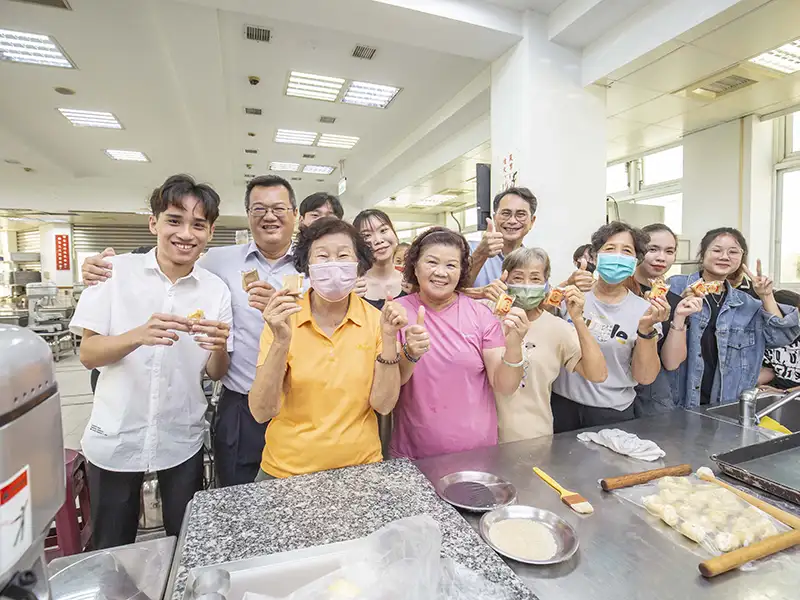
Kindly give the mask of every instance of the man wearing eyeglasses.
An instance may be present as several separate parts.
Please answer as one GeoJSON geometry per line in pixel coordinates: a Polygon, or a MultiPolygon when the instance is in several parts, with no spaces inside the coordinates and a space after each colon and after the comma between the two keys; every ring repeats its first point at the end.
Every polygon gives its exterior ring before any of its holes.
{"type": "MultiPolygon", "coordinates": [[[[215,422],[214,454],[218,486],[225,486],[251,483],[257,475],[264,445],[266,424],[258,424],[250,413],[247,396],[255,376],[260,336],[264,326],[262,314],[274,291],[281,288],[284,276],[298,274],[294,268],[291,250],[297,212],[295,193],[289,182],[275,174],[254,177],[246,186],[245,205],[253,240],[250,244],[211,248],[198,264],[224,280],[231,292],[234,346],[227,375],[222,379],[223,389],[215,422]],[[260,279],[248,285],[247,292],[242,288],[242,273],[256,269],[260,279]]],[[[108,249],[101,255],[87,258],[82,269],[84,281],[90,285],[104,281],[111,276],[110,264],[103,258],[114,253],[108,249]]]]}
{"type": "Polygon", "coordinates": [[[503,260],[509,253],[522,245],[524,238],[534,225],[536,219],[537,199],[529,189],[524,187],[511,187],[497,194],[493,200],[494,219],[487,219],[487,228],[480,243],[472,246],[472,261],[470,276],[474,287],[479,288],[486,286],[501,277],[503,260]]]}

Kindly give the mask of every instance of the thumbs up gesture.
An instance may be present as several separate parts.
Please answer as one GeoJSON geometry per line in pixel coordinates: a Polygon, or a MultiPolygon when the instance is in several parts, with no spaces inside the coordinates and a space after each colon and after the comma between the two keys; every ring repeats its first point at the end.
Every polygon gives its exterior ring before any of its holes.
{"type": "Polygon", "coordinates": [[[413,359],[418,360],[430,349],[430,341],[428,332],[424,325],[425,315],[425,307],[420,305],[417,315],[416,322],[408,327],[405,332],[406,344],[406,351],[413,359]]]}
{"type": "Polygon", "coordinates": [[[497,302],[499,296],[508,290],[506,282],[509,274],[504,270],[500,278],[493,281],[483,288],[483,297],[493,302],[497,302]]]}
{"type": "Polygon", "coordinates": [[[487,228],[475,252],[484,254],[487,258],[499,255],[503,249],[503,235],[495,230],[494,223],[491,218],[487,218],[487,228]]]}
{"type": "Polygon", "coordinates": [[[407,314],[405,308],[393,300],[391,293],[387,292],[384,305],[381,314],[381,327],[383,335],[395,339],[399,331],[408,324],[407,314]]]}
{"type": "Polygon", "coordinates": [[[573,285],[578,288],[581,292],[586,292],[591,291],[594,280],[593,275],[587,269],[587,263],[586,259],[582,258],[579,264],[579,268],[571,274],[567,282],[568,285],[573,285]]]}

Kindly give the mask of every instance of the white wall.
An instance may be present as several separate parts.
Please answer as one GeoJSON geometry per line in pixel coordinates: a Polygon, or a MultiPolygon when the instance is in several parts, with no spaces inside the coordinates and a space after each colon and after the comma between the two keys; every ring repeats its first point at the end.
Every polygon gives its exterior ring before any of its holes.
{"type": "Polygon", "coordinates": [[[760,257],[765,273],[772,273],[772,224],[774,220],[773,195],[773,122],[759,122],[758,117],[750,116],[702,131],[684,138],[683,213],[683,237],[690,238],[692,258],[696,255],[700,240],[707,230],[724,226],[739,228],[748,242],[751,268],[760,257]]]}
{"type": "Polygon", "coordinates": [[[737,120],[702,131],[683,138],[684,167],[682,184],[683,196],[683,237],[690,239],[692,258],[696,253],[701,239],[708,230],[724,226],[740,228],[742,219],[741,174],[740,163],[742,148],[741,123],[737,120]]]}

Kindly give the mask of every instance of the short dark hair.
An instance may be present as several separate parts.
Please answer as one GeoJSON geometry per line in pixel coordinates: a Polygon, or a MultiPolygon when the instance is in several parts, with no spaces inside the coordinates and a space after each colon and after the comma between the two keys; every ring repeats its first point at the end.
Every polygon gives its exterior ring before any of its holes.
{"type": "Polygon", "coordinates": [[[670,227],[665,224],[661,223],[653,223],[655,224],[650,224],[642,228],[642,232],[646,233],[649,236],[654,233],[663,232],[669,233],[674,239],[677,247],[678,242],[678,238],[674,231],[670,227]]]}
{"type": "Polygon", "coordinates": [[[318,219],[308,226],[300,229],[295,244],[293,252],[294,266],[299,273],[304,273],[307,277],[309,273],[309,256],[313,242],[325,236],[343,233],[349,236],[352,240],[358,264],[358,274],[362,277],[372,266],[374,261],[371,249],[354,226],[340,219],[331,216],[318,219]]]}
{"type": "Polygon", "coordinates": [[[301,203],[299,209],[300,216],[302,216],[311,211],[316,210],[322,207],[326,204],[330,205],[334,215],[339,219],[343,219],[344,211],[340,201],[337,196],[324,192],[316,192],[306,197],[301,203]]]}
{"type": "Polygon", "coordinates": [[[460,277],[455,289],[459,290],[469,287],[470,253],[470,247],[463,235],[443,227],[432,227],[414,239],[405,256],[404,278],[407,283],[419,287],[419,282],[415,270],[416,265],[425,249],[433,245],[442,245],[454,247],[460,250],[461,254],[460,269],[460,277]]]}
{"type": "Polygon", "coordinates": [[[577,247],[573,254],[573,262],[579,262],[583,257],[584,253],[588,250],[590,251],[590,254],[594,254],[592,247],[592,244],[584,244],[578,247],[577,247]]]}
{"type": "Polygon", "coordinates": [[[517,195],[528,203],[531,211],[531,216],[535,215],[538,201],[534,194],[527,187],[511,187],[495,195],[493,202],[493,213],[497,212],[499,205],[503,198],[509,195],[517,195]]]}
{"type": "Polygon", "coordinates": [[[611,237],[620,233],[629,233],[633,239],[635,252],[638,262],[642,261],[646,252],[646,247],[650,237],[640,229],[621,221],[612,221],[601,227],[591,235],[592,250],[596,256],[601,249],[611,237]]]}
{"type": "Polygon", "coordinates": [[[397,235],[396,231],[389,215],[380,209],[365,209],[358,213],[354,219],[353,224],[356,229],[361,233],[362,226],[366,224],[371,218],[375,218],[381,223],[387,226],[397,235]]]}
{"type": "Polygon", "coordinates": [[[774,296],[777,303],[781,304],[800,308],[800,294],[790,290],[777,290],[774,292],[774,296]]]}
{"type": "Polygon", "coordinates": [[[741,284],[744,273],[744,265],[746,264],[748,256],[748,247],[747,242],[743,234],[737,229],[730,227],[720,227],[709,231],[705,234],[700,243],[697,256],[698,264],[701,270],[704,257],[710,246],[718,237],[725,235],[729,235],[734,238],[743,251],[741,265],[735,272],[728,276],[728,280],[732,281],[735,287],[741,284]]]}
{"type": "Polygon", "coordinates": [[[250,204],[250,198],[252,190],[256,187],[274,187],[281,186],[285,188],[289,194],[291,207],[297,209],[295,193],[290,183],[285,179],[279,176],[278,175],[263,175],[252,178],[247,184],[245,198],[245,207],[249,212],[250,204]]]}
{"type": "Polygon", "coordinates": [[[156,218],[170,206],[184,209],[183,199],[190,196],[197,198],[202,205],[205,218],[211,226],[219,216],[219,210],[220,198],[216,191],[207,184],[196,183],[191,176],[185,174],[171,175],[161,186],[153,190],[150,196],[149,203],[152,213],[156,218]]]}

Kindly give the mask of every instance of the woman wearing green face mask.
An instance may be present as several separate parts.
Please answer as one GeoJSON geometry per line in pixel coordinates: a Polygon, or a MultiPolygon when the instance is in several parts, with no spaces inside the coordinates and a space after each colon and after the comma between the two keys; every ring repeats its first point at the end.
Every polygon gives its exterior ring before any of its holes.
{"type": "Polygon", "coordinates": [[[592,426],[607,425],[635,418],[633,403],[636,395],[636,384],[649,385],[656,379],[661,367],[657,346],[662,322],[668,319],[671,306],[662,298],[646,300],[627,289],[637,265],[644,257],[649,236],[638,229],[624,223],[616,221],[603,226],[592,235],[592,245],[597,257],[596,273],[600,276],[586,295],[585,318],[589,330],[598,343],[605,358],[608,369],[608,379],[602,383],[591,383],[574,374],[562,372],[553,386],[552,406],[554,417],[554,431],[558,433],[592,426]]]}
{"type": "Polygon", "coordinates": [[[575,326],[543,310],[541,304],[549,291],[547,284],[550,274],[550,263],[548,255],[541,248],[523,248],[511,252],[504,260],[503,267],[509,295],[515,298],[515,305],[526,311],[530,326],[523,343],[524,375],[519,387],[512,396],[496,395],[499,439],[501,443],[553,434],[553,416],[550,405],[551,385],[563,368],[595,382],[605,382],[607,372],[605,360],[598,344],[589,331],[582,317],[585,296],[573,285],[565,288],[565,300],[568,312],[575,326]]]}

